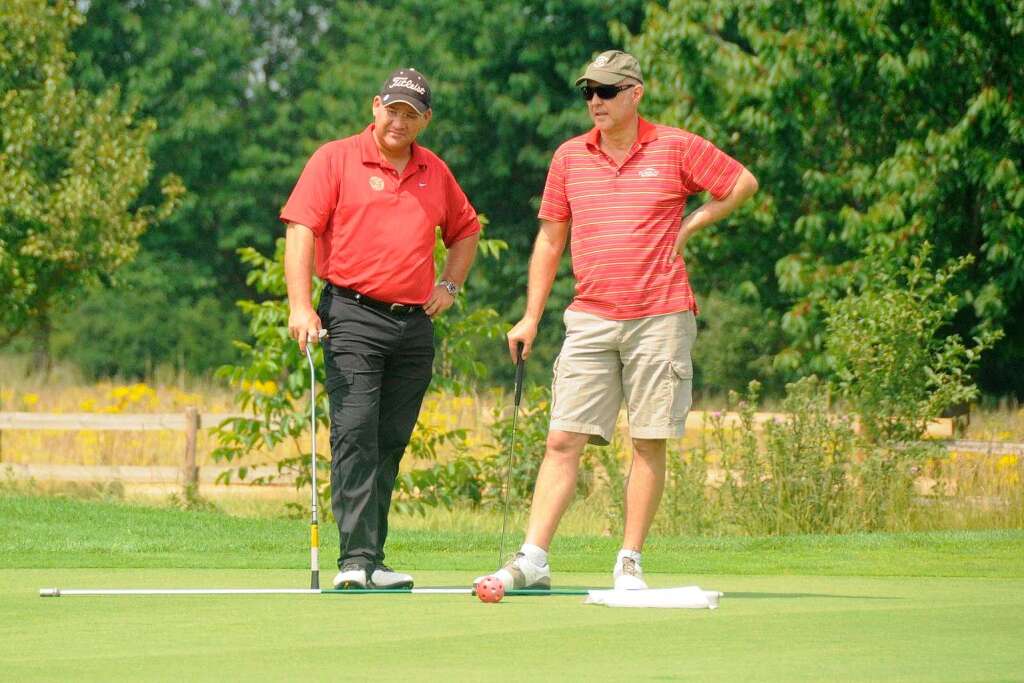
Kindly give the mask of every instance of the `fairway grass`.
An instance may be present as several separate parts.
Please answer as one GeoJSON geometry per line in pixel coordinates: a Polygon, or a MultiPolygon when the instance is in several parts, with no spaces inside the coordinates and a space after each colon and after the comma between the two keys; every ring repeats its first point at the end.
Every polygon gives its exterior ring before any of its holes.
{"type": "MultiPolygon", "coordinates": [[[[39,588],[121,588],[308,587],[307,527],[303,521],[240,518],[104,503],[0,495],[0,677],[4,680],[270,680],[366,678],[420,680],[571,680],[988,681],[1021,680],[1024,675],[1024,531],[790,537],[763,539],[655,538],[644,553],[652,587],[694,585],[726,593],[719,610],[639,610],[584,606],[580,597],[508,598],[492,606],[468,596],[409,595],[64,597],[39,599],[39,588]]],[[[388,548],[398,568],[415,570],[418,586],[464,585],[496,563],[497,535],[396,531],[388,548]]],[[[562,537],[552,549],[553,578],[558,586],[607,586],[616,543],[608,538],[562,537]]],[[[337,535],[327,526],[322,541],[326,581],[331,577],[337,535]]]]}

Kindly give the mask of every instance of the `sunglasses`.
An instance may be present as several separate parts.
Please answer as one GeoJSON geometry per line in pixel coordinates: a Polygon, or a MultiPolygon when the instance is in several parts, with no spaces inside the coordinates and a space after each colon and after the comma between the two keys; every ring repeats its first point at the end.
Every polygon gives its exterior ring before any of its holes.
{"type": "Polygon", "coordinates": [[[584,100],[589,102],[595,94],[603,100],[610,100],[615,98],[621,92],[630,88],[634,87],[635,84],[621,85],[623,86],[611,85],[584,86],[579,89],[580,93],[584,100]]]}

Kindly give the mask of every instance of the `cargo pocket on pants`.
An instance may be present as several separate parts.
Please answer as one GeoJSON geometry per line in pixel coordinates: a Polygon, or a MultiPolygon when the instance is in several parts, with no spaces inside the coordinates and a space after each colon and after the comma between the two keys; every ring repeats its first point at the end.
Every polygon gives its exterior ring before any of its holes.
{"type": "Polygon", "coordinates": [[[339,396],[343,396],[348,394],[354,381],[355,370],[351,369],[334,369],[328,368],[326,372],[325,383],[325,388],[328,394],[332,396],[338,391],[342,392],[339,396]]]}
{"type": "Polygon", "coordinates": [[[672,360],[670,363],[671,407],[670,420],[672,424],[685,423],[686,417],[692,403],[692,390],[693,370],[692,361],[678,361],[672,360]]]}

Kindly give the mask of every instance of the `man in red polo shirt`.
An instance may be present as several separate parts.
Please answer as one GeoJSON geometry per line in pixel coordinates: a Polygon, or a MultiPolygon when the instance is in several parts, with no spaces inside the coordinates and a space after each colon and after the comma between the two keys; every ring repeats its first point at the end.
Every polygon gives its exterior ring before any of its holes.
{"type": "Polygon", "coordinates": [[[633,448],[633,460],[627,484],[624,539],[612,572],[617,589],[645,588],[640,562],[643,544],[661,498],[665,476],[667,438],[682,436],[691,400],[691,348],[696,335],[696,305],[683,258],[685,243],[695,232],[726,217],[757,190],[757,181],[744,167],[703,138],[684,130],[648,122],[637,115],[644,92],[642,72],[635,58],[618,50],[600,54],[577,81],[595,128],[562,144],[553,155],[539,213],[541,224],[530,265],[526,313],[507,335],[510,353],[523,343],[523,356],[528,357],[571,228],[571,252],[577,294],[565,313],[566,337],[554,369],[551,416],[545,456],[537,477],[526,541],[514,558],[496,573],[507,589],[551,586],[547,552],[555,530],[574,493],[580,455],[588,442],[606,446],[611,440],[621,403],[626,402],[633,448]],[[707,191],[712,198],[683,219],[688,196],[707,191]]]}
{"type": "Polygon", "coordinates": [[[326,329],[324,352],[331,421],[331,468],[332,510],[340,531],[340,554],[334,586],[344,588],[396,588],[413,586],[413,578],[383,564],[390,503],[399,464],[409,440],[431,377],[434,354],[432,318],[449,309],[473,262],[480,228],[476,213],[443,160],[414,142],[431,120],[431,90],[423,76],[411,68],[392,72],[372,103],[373,121],[362,133],[323,145],[311,156],[279,218],[287,224],[285,268],[290,310],[289,332],[303,350],[307,342],[315,343],[326,329]],[[435,284],[433,253],[437,225],[448,251],[444,273],[435,284]],[[315,260],[316,274],[326,283],[316,311],[311,305],[311,278],[315,260]]]}

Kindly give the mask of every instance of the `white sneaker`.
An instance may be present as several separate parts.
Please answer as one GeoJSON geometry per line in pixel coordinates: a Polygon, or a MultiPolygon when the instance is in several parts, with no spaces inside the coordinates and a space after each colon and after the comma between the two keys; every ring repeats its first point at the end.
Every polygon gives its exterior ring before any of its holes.
{"type": "Polygon", "coordinates": [[[413,576],[405,573],[397,572],[385,565],[377,565],[371,575],[370,582],[373,588],[386,589],[399,589],[412,588],[414,584],[413,576]]]}
{"type": "Polygon", "coordinates": [[[613,570],[614,588],[617,590],[629,590],[644,589],[649,588],[643,578],[643,572],[639,562],[630,557],[623,557],[618,560],[613,570]]]}
{"type": "Polygon", "coordinates": [[[333,585],[335,589],[365,589],[367,586],[367,577],[365,568],[359,565],[353,564],[345,564],[341,568],[337,575],[333,578],[333,585]]]}
{"type": "Polygon", "coordinates": [[[496,576],[503,584],[505,591],[525,589],[550,589],[551,585],[550,574],[550,565],[539,567],[535,565],[520,552],[502,568],[492,574],[478,577],[473,580],[474,587],[487,576],[496,576]]]}

